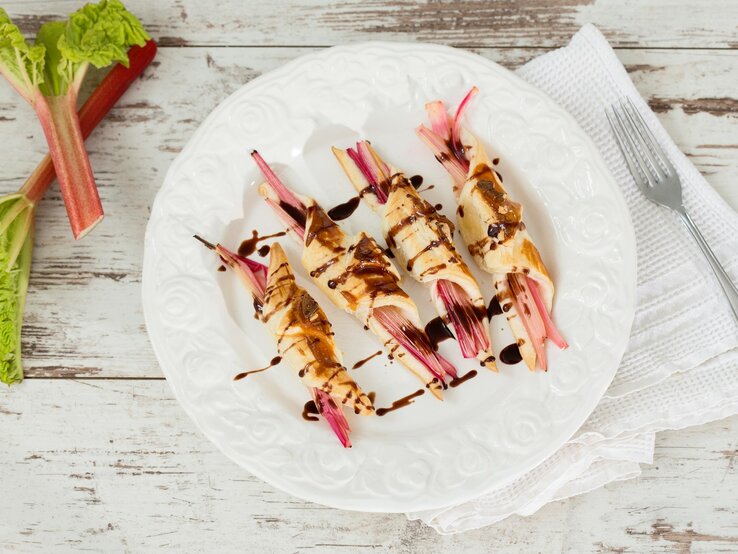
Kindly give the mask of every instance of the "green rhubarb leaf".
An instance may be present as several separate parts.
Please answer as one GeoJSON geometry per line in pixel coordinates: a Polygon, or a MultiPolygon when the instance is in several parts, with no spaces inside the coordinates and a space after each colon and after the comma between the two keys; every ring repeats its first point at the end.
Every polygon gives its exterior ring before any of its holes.
{"type": "Polygon", "coordinates": [[[31,99],[35,90],[44,81],[45,53],[44,45],[29,45],[16,25],[11,20],[5,11],[0,7],[0,72],[27,100],[31,99]]]}
{"type": "Polygon", "coordinates": [[[87,4],[69,17],[64,33],[61,37],[58,44],[62,57],[59,72],[67,75],[69,82],[77,66],[89,63],[99,68],[118,62],[128,67],[128,50],[133,45],[143,46],[150,38],[137,18],[127,10],[119,0],[102,0],[97,4],[87,4]]]}
{"type": "Polygon", "coordinates": [[[0,199],[0,226],[4,227],[0,233],[0,380],[8,385],[22,381],[23,373],[21,354],[21,332],[25,300],[30,272],[33,243],[33,235],[35,215],[35,208],[23,195],[13,194],[0,199]]]}
{"type": "Polygon", "coordinates": [[[43,24],[39,29],[35,41],[35,45],[44,48],[45,53],[44,76],[43,83],[39,85],[41,92],[46,96],[59,96],[65,94],[67,89],[67,81],[66,76],[61,75],[57,69],[63,65],[62,59],[62,55],[59,49],[58,44],[61,37],[64,34],[66,26],[65,22],[57,21],[43,24]]]}

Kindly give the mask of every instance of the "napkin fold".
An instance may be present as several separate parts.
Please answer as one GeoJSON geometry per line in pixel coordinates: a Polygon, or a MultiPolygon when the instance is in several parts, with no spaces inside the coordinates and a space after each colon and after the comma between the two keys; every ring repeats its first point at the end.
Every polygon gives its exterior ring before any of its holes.
{"type": "Polygon", "coordinates": [[[635,230],[637,246],[637,307],[629,344],[617,373],[605,396],[579,431],[551,457],[510,484],[480,493],[480,497],[456,506],[408,514],[408,518],[421,520],[443,534],[452,534],[492,524],[512,515],[530,515],[547,503],[587,492],[611,482],[639,476],[641,463],[652,463],[655,432],[706,423],[738,413],[738,325],[709,267],[694,242],[675,214],[648,201],[637,187],[614,140],[605,115],[605,108],[626,96],[631,99],[670,158],[682,180],[685,206],[733,280],[738,283],[738,214],[726,204],[675,145],[639,93],[604,37],[593,25],[585,25],[567,46],[534,59],[516,71],[520,77],[541,89],[572,114],[596,144],[626,199],[635,230]]]}

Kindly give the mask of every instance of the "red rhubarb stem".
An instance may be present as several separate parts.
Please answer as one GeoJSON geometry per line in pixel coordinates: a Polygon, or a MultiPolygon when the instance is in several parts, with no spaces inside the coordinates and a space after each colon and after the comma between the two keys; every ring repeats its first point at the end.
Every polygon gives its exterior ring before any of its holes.
{"type": "Polygon", "coordinates": [[[266,290],[268,269],[266,265],[260,263],[239,255],[229,250],[220,244],[213,244],[198,235],[194,235],[194,238],[211,250],[215,252],[220,256],[221,260],[234,270],[256,300],[263,303],[266,290]]]}
{"type": "Polygon", "coordinates": [[[103,210],[86,150],[76,111],[77,96],[74,90],[70,88],[69,92],[62,96],[53,96],[43,97],[40,93],[34,105],[47,140],[69,219],[75,239],[81,238],[93,228],[103,217],[103,210]]]}
{"type": "Polygon", "coordinates": [[[552,320],[551,315],[545,307],[537,282],[529,277],[525,277],[531,293],[544,324],[547,337],[557,346],[562,349],[568,348],[568,344],[562,336],[552,320]]]}
{"type": "Polygon", "coordinates": [[[540,313],[536,306],[525,275],[511,272],[508,276],[508,281],[512,295],[513,304],[518,315],[521,319],[536,354],[541,369],[547,372],[547,361],[545,347],[546,332],[544,323],[540,313]]]}
{"type": "Polygon", "coordinates": [[[311,390],[315,404],[319,412],[326,420],[344,448],[351,448],[351,443],[349,435],[350,431],[349,425],[341,409],[329,394],[317,388],[312,388],[311,390]]]}
{"type": "Polygon", "coordinates": [[[460,130],[461,132],[460,122],[464,112],[469,102],[478,92],[478,89],[475,85],[466,95],[458,107],[453,120],[451,131],[451,147],[456,157],[465,170],[468,170],[469,166],[469,160],[466,159],[460,137],[460,130]]]}
{"type": "MultiPolygon", "coordinates": [[[[143,47],[133,46],[128,50],[129,68],[119,63],[114,66],[90,95],[78,113],[79,125],[83,138],[86,139],[136,79],[140,76],[156,55],[157,46],[154,40],[149,40],[143,47]]],[[[33,203],[38,202],[52,183],[56,174],[51,156],[47,153],[34,171],[28,178],[19,192],[24,195],[33,203]]]]}
{"type": "Polygon", "coordinates": [[[414,358],[418,361],[435,377],[444,382],[447,374],[453,378],[457,378],[457,372],[454,366],[434,349],[429,339],[423,330],[419,329],[410,321],[395,306],[383,306],[372,310],[375,318],[394,339],[414,358]]]}
{"type": "Polygon", "coordinates": [[[441,279],[436,282],[436,292],[444,304],[464,358],[474,358],[481,352],[486,352],[490,347],[488,335],[485,329],[484,314],[475,308],[466,292],[457,284],[447,280],[441,279]]]}
{"type": "Polygon", "coordinates": [[[252,150],[251,155],[262,173],[269,184],[278,196],[280,200],[300,211],[304,211],[305,207],[301,201],[286,187],[259,153],[255,150],[252,150]]]}

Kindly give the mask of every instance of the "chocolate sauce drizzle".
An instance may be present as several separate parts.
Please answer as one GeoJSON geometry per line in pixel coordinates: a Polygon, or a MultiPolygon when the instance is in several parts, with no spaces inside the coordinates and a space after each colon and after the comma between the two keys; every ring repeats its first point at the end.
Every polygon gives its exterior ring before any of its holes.
{"type": "Polygon", "coordinates": [[[267,370],[275,366],[280,363],[282,359],[281,356],[275,356],[271,361],[269,365],[263,368],[258,369],[240,373],[235,376],[233,380],[236,381],[240,380],[252,374],[259,373],[267,370]]]}
{"type": "Polygon", "coordinates": [[[305,403],[302,413],[302,418],[307,421],[318,421],[320,413],[316,404],[314,400],[310,400],[305,403]]]}
{"type": "MultiPolygon", "coordinates": [[[[257,231],[253,229],[251,238],[242,241],[238,249],[238,253],[240,256],[247,257],[255,252],[257,248],[257,244],[262,241],[270,238],[274,238],[283,236],[287,233],[283,231],[271,235],[259,236],[257,231]]],[[[263,256],[269,252],[268,247],[265,254],[261,254],[262,250],[259,248],[259,254],[263,256]]]]}
{"type": "Polygon", "coordinates": [[[489,320],[494,316],[503,314],[503,310],[497,297],[498,296],[494,296],[490,302],[487,311],[487,316],[489,320]]]}
{"type": "Polygon", "coordinates": [[[361,195],[353,197],[347,201],[332,208],[327,212],[328,216],[334,221],[338,221],[346,219],[352,215],[358,207],[360,203],[361,195]]]}
{"type": "Polygon", "coordinates": [[[416,190],[422,185],[423,181],[423,177],[420,175],[414,175],[409,178],[409,180],[412,185],[416,190]]]}
{"type": "Polygon", "coordinates": [[[517,343],[513,343],[503,348],[500,354],[500,360],[504,363],[509,365],[513,365],[518,363],[522,360],[522,356],[520,352],[519,347],[517,343]]]}
{"type": "Polygon", "coordinates": [[[386,408],[380,408],[376,410],[376,415],[381,417],[389,413],[410,405],[414,403],[414,399],[421,396],[425,393],[425,389],[419,389],[413,393],[399,399],[393,402],[392,405],[386,408]]]}
{"type": "Polygon", "coordinates": [[[363,359],[356,362],[352,367],[352,369],[358,369],[362,367],[368,362],[374,358],[382,354],[382,350],[378,350],[378,351],[363,359]]]}
{"type": "Polygon", "coordinates": [[[465,374],[457,377],[451,380],[448,384],[450,388],[455,388],[461,385],[467,381],[473,378],[478,374],[477,370],[471,370],[465,374]]]}
{"type": "Polygon", "coordinates": [[[432,345],[434,350],[438,350],[439,343],[446,340],[455,338],[452,332],[440,316],[438,316],[430,321],[425,327],[425,331],[432,345]]]}

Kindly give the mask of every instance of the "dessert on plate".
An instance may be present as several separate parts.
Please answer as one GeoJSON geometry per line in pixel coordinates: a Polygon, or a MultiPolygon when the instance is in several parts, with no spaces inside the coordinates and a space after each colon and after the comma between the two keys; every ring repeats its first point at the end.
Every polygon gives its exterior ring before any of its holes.
{"type": "Polygon", "coordinates": [[[296,194],[286,187],[258,153],[254,151],[252,155],[267,181],[258,188],[266,202],[287,226],[290,233],[302,246],[302,264],[312,279],[334,304],[356,317],[366,328],[379,337],[387,351],[423,382],[433,395],[440,399],[449,379],[456,378],[457,372],[453,365],[437,352],[423,328],[417,307],[409,296],[399,285],[400,275],[391,260],[377,242],[364,231],[352,236],[344,232],[314,199],[296,194]]]}
{"type": "Polygon", "coordinates": [[[561,349],[568,346],[551,318],[554,293],[554,285],[538,251],[523,222],[523,206],[510,197],[483,146],[476,136],[461,127],[460,121],[469,102],[478,91],[475,86],[462,101],[452,119],[441,100],[425,104],[431,127],[420,124],[416,131],[450,175],[458,203],[457,220],[461,234],[469,250],[479,267],[492,275],[497,297],[517,341],[522,358],[532,371],[537,366],[546,371],[548,366],[544,342],[549,339],[561,349]]]}
{"type": "Polygon", "coordinates": [[[333,147],[333,152],[360,197],[381,217],[383,232],[388,245],[399,263],[412,278],[428,287],[435,307],[443,323],[451,326],[464,358],[478,358],[483,366],[496,371],[495,357],[492,351],[486,305],[480,287],[462,258],[456,250],[453,241],[454,225],[420,194],[410,179],[401,171],[383,161],[368,141],[359,141],[355,148],[341,149],[333,147]]]}
{"type": "MultiPolygon", "coordinates": [[[[196,238],[219,255],[222,261],[235,272],[252,296],[257,319],[265,325],[275,339],[279,356],[273,360],[273,365],[285,360],[310,391],[318,413],[324,417],[344,447],[350,447],[350,428],[340,406],[347,406],[360,415],[374,415],[374,407],[371,400],[352,379],[343,365],[341,353],[335,344],[331,325],[326,315],[314,298],[297,284],[291,267],[282,247],[277,243],[272,244],[268,266],[234,253],[219,244],[214,245],[197,236],[196,238]]],[[[248,373],[241,373],[237,378],[245,377],[248,373]]]]}

